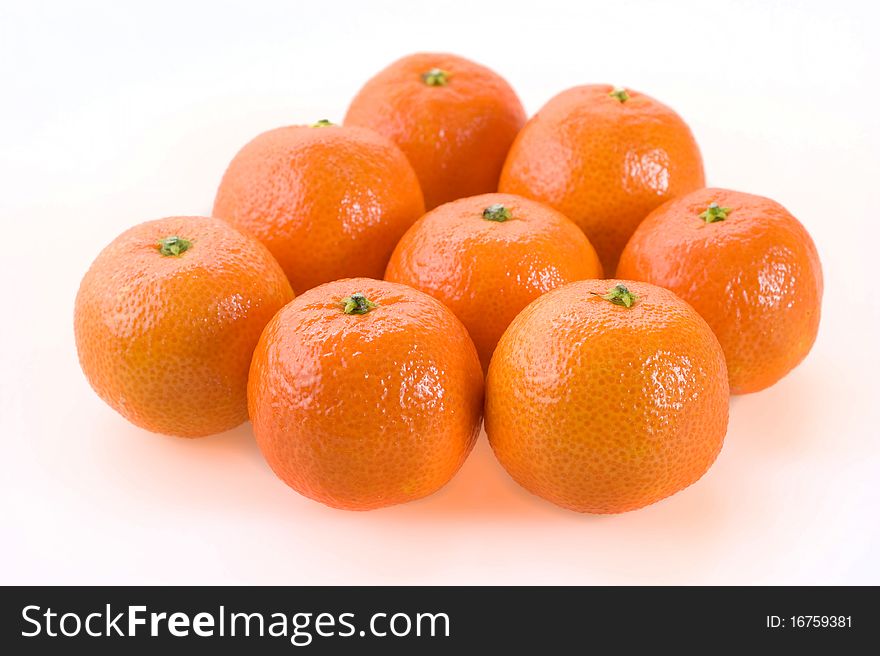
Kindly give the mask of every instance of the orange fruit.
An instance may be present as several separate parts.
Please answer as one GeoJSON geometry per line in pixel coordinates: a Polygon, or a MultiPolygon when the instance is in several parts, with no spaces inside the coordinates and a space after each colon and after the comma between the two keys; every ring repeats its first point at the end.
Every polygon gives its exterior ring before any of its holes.
{"type": "Polygon", "coordinates": [[[585,235],[562,214],[540,203],[509,194],[486,194],[450,202],[434,209],[416,222],[403,237],[393,253],[386,271],[386,279],[412,286],[440,300],[455,313],[467,328],[477,348],[483,367],[487,368],[493,351],[504,330],[522,309],[540,295],[563,284],[576,280],[602,277],[602,270],[597,255],[585,235]]]}
{"type": "Polygon", "coordinates": [[[366,510],[413,500],[429,495],[447,483],[466,459],[479,433],[483,394],[483,379],[476,351],[465,329],[451,311],[430,296],[401,284],[360,278],[332,282],[307,291],[279,312],[266,328],[255,351],[248,388],[249,407],[256,440],[270,466],[281,479],[299,493],[338,509],[366,510]]]}
{"type": "Polygon", "coordinates": [[[213,214],[252,234],[265,244],[279,262],[297,294],[322,283],[344,277],[357,276],[381,277],[394,246],[409,226],[424,213],[422,194],[415,174],[403,153],[390,141],[368,130],[338,127],[321,120],[313,126],[284,127],[261,134],[245,146],[231,162],[218,189],[213,214]]]}
{"type": "Polygon", "coordinates": [[[497,458],[514,479],[531,492],[565,508],[588,513],[618,513],[633,510],[658,501],[694,483],[706,472],[720,451],[727,426],[729,404],[727,374],[722,349],[706,322],[686,303],[669,291],[640,281],[577,281],[541,296],[518,315],[499,342],[489,368],[486,391],[486,431],[497,458]]]}
{"type": "Polygon", "coordinates": [[[707,188],[667,203],[650,214],[636,231],[621,256],[619,275],[646,281],[671,289],[695,308],[714,330],[726,355],[732,393],[756,392],[773,384],[803,360],[812,347],[818,331],[823,286],[822,271],[815,245],[802,224],[779,204],[768,198],[729,190],[707,188]]]}
{"type": "Polygon", "coordinates": [[[198,217],[171,217],[142,223],[124,232],[101,251],[81,282],[75,305],[75,338],[81,366],[89,382],[102,399],[132,423],[153,432],[184,437],[198,437],[231,429],[247,419],[246,384],[251,357],[264,325],[294,294],[277,262],[259,242],[217,219],[198,217]]]}
{"type": "Polygon", "coordinates": [[[501,192],[518,194],[550,204],[578,224],[596,248],[607,275],[614,274],[620,253],[640,221],[652,210],[667,200],[702,187],[704,179],[701,155],[689,127],[673,110],[650,97],[632,90],[615,89],[607,84],[573,87],[552,98],[524,127],[511,148],[498,186],[501,192]]]}
{"type": "Polygon", "coordinates": [[[344,124],[371,128],[390,138],[401,147],[418,174],[428,209],[458,198],[496,191],[500,172],[511,143],[525,122],[525,112],[516,94],[504,79],[489,69],[466,59],[449,54],[421,53],[405,57],[393,63],[368,81],[351,102],[344,124]]]}

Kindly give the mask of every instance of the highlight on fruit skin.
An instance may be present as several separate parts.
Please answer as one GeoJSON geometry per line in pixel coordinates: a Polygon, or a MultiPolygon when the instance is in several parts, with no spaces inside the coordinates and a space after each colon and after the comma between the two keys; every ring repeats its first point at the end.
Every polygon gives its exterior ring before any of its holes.
{"type": "Polygon", "coordinates": [[[526,123],[511,146],[500,177],[498,191],[527,197],[548,204],[566,215],[584,231],[598,253],[606,275],[614,275],[621,252],[630,236],[648,213],[666,201],[705,186],[702,155],[688,124],[674,110],[648,95],[632,89],[603,84],[574,86],[554,96],[526,123]]]}
{"type": "Polygon", "coordinates": [[[603,271],[597,255],[584,233],[563,214],[544,204],[511,194],[490,193],[461,199],[439,206],[422,217],[404,234],[391,256],[385,274],[386,280],[407,284],[438,299],[451,309],[467,328],[477,348],[483,368],[487,368],[496,344],[511,321],[529,303],[543,293],[572,281],[603,276],[603,271]]]}
{"type": "Polygon", "coordinates": [[[542,295],[519,314],[499,341],[491,362],[486,383],[485,429],[496,457],[513,479],[532,493],[562,507],[581,512],[598,514],[621,513],[641,508],[681,491],[701,478],[719,454],[727,428],[729,400],[727,370],[721,346],[705,321],[685,302],[666,289],[633,280],[588,280],[571,283],[542,295]]]}
{"type": "Polygon", "coordinates": [[[416,53],[397,60],[368,80],[352,100],[343,123],[372,129],[394,141],[404,152],[416,171],[428,210],[460,198],[496,191],[502,166],[511,144],[526,120],[525,110],[515,92],[507,81],[491,69],[462,57],[447,53],[416,53]]]}
{"type": "Polygon", "coordinates": [[[693,306],[711,326],[725,351],[729,373],[731,390],[734,395],[759,391],[773,385],[806,358],[818,334],[823,290],[822,268],[815,245],[803,225],[779,203],[765,197],[719,188],[705,188],[683,196],[659,207],[646,218],[633,235],[622,254],[618,275],[643,280],[671,289],[693,306]]]}
{"type": "Polygon", "coordinates": [[[381,278],[391,253],[401,236],[425,211],[423,196],[416,173],[404,154],[392,141],[371,130],[335,125],[325,118],[309,125],[288,126],[263,132],[241,148],[229,164],[218,187],[212,214],[253,235],[263,243],[278,261],[296,293],[336,279],[357,276],[381,278]]]}
{"type": "Polygon", "coordinates": [[[254,353],[248,386],[248,401],[255,439],[268,464],[280,479],[301,494],[337,509],[368,510],[415,500],[434,493],[451,479],[468,456],[480,431],[483,401],[483,375],[475,348],[462,323],[442,303],[408,286],[358,277],[315,286],[287,305],[269,322],[254,353]]]}
{"type": "Polygon", "coordinates": [[[199,437],[228,430],[247,420],[246,385],[251,356],[263,329],[273,314],[294,297],[292,290],[278,263],[256,239],[244,234],[219,219],[200,217],[170,217],[140,224],[122,233],[100,252],[82,280],[75,302],[74,327],[77,351],[84,374],[99,396],[130,422],[149,431],[181,437],[199,437]]]}

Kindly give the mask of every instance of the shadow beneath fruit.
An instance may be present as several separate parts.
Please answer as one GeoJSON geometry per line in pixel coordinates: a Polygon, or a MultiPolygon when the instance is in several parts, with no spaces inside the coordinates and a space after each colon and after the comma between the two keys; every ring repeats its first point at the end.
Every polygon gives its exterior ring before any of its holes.
{"type": "Polygon", "coordinates": [[[420,502],[421,510],[437,517],[450,516],[495,516],[502,514],[530,517],[554,511],[554,507],[542,508],[547,504],[529,493],[512,480],[496,459],[484,431],[464,466],[454,479],[436,494],[420,502]]]}
{"type": "Polygon", "coordinates": [[[600,549],[610,535],[632,537],[634,558],[646,533],[655,544],[668,541],[672,550],[692,542],[710,540],[726,516],[720,507],[723,497],[713,484],[711,473],[693,487],[653,506],[625,515],[600,516],[577,513],[556,506],[533,495],[514,482],[496,460],[484,432],[459,473],[441,491],[418,501],[360,514],[332,509],[299,495],[279,481],[262,458],[248,423],[219,435],[192,440],[155,435],[134,427],[109,411],[100,419],[104,426],[96,427],[94,451],[102,461],[99,470],[106,478],[103,488],[115,491],[99,502],[116,506],[122,515],[132,506],[154,508],[157,514],[172,513],[176,516],[231,518],[278,521],[279,530],[291,532],[286,539],[302,539],[295,527],[346,527],[360,532],[367,543],[389,532],[413,538],[423,531],[439,530],[444,525],[485,525],[528,526],[540,532],[544,526],[568,532],[569,548],[583,548],[587,542],[600,549]]]}
{"type": "Polygon", "coordinates": [[[657,532],[685,536],[710,532],[713,526],[724,519],[719,509],[720,492],[716,491],[708,474],[690,488],[656,504],[634,512],[617,515],[594,515],[574,512],[557,506],[532,494],[520,486],[508,475],[494,456],[486,435],[483,431],[474,450],[457,476],[438,492],[422,500],[373,512],[388,519],[396,518],[405,519],[406,523],[423,522],[434,524],[445,521],[455,522],[490,521],[494,519],[507,522],[512,520],[541,526],[540,522],[556,525],[561,522],[578,526],[590,526],[604,530],[612,525],[630,525],[649,522],[649,516],[660,517],[657,532]]]}
{"type": "Polygon", "coordinates": [[[589,519],[558,507],[532,495],[510,478],[495,457],[484,430],[482,431],[472,453],[456,476],[443,488],[429,497],[412,503],[378,512],[406,515],[407,521],[419,521],[434,522],[447,520],[456,521],[470,521],[477,517],[482,520],[496,518],[530,520],[541,517],[559,517],[574,516],[589,519]]]}
{"type": "Polygon", "coordinates": [[[693,584],[705,580],[716,566],[716,556],[730,540],[729,532],[734,529],[729,520],[732,508],[722,478],[711,469],[702,479],[686,489],[653,505],[626,514],[603,516],[588,530],[580,533],[582,545],[590,550],[591,565],[601,564],[602,576],[614,583],[670,585],[693,584]]]}
{"type": "Polygon", "coordinates": [[[215,514],[232,509],[245,510],[260,504],[266,488],[274,483],[274,476],[265,463],[254,440],[249,422],[223,433],[196,439],[180,438],[154,434],[131,425],[111,412],[103,416],[93,435],[93,450],[98,460],[98,472],[106,477],[105,488],[115,491],[104,502],[117,503],[146,503],[152,506],[178,509],[190,514],[202,512],[215,514]]]}
{"type": "Polygon", "coordinates": [[[716,565],[715,556],[738,528],[730,520],[737,485],[754,486],[724,453],[704,479],[683,492],[650,507],[624,515],[592,516],[567,511],[532,495],[516,484],[496,461],[484,433],[459,474],[438,493],[416,502],[364,513],[334,510],[299,495],[277,479],[263,460],[247,424],[217,436],[195,440],[164,437],[138,430],[108,410],[97,409],[90,454],[97,462],[88,475],[105,477],[99,486],[81,484],[82,472],[65,472],[72,489],[110,521],[138,525],[149,533],[161,532],[172,545],[180,537],[197,542],[205,535],[204,547],[222,554],[229,563],[249,562],[256,553],[269,555],[258,580],[276,583],[463,583],[493,582],[493,570],[518,572],[509,583],[675,583],[694,582],[716,565]],[[307,563],[285,559],[284,554],[317,554],[326,565],[320,579],[315,579],[307,563]],[[457,580],[455,562],[475,558],[486,570],[457,580]],[[508,543],[518,545],[507,551],[497,547],[508,543]]]}
{"type": "Polygon", "coordinates": [[[787,456],[809,449],[822,436],[817,424],[817,413],[814,409],[821,406],[846,407],[848,392],[845,385],[829,386],[827,380],[834,380],[833,374],[823,373],[816,366],[802,366],[771,387],[756,393],[731,397],[729,434],[735,434],[739,448],[746,448],[758,455],[769,456],[787,456]],[[834,401],[833,396],[840,396],[840,401],[834,401]]]}
{"type": "MultiPolygon", "coordinates": [[[[731,461],[722,457],[699,482],[672,497],[637,511],[616,515],[588,515],[565,510],[528,493],[516,484],[497,463],[484,434],[459,475],[437,494],[417,502],[381,510],[354,519],[366,545],[378,544],[392,534],[401,542],[414,545],[420,554],[422,541],[433,540],[431,551],[466,553],[476,545],[510,542],[532,545],[533,557],[513,562],[505,550],[478,556],[489,567],[513,567],[519,574],[509,583],[599,584],[625,581],[633,584],[697,582],[716,565],[715,557],[735,529],[730,520],[734,504],[726,487],[731,479],[731,461]],[[450,540],[449,535],[472,536],[450,540]]],[[[413,581],[421,580],[426,559],[411,555],[406,560],[411,569],[404,573],[413,581]]],[[[509,551],[524,558],[518,545],[509,551]]],[[[388,567],[387,571],[399,577],[399,570],[388,567]]],[[[481,582],[480,576],[467,582],[481,582]]]]}

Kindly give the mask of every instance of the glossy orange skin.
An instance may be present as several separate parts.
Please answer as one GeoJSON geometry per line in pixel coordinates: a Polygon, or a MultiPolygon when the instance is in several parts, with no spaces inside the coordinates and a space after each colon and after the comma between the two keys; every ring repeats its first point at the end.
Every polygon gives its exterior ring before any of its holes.
{"type": "Polygon", "coordinates": [[[99,396],[133,424],[154,432],[184,437],[200,437],[233,428],[247,419],[246,386],[251,356],[263,328],[276,311],[293,298],[293,293],[279,265],[259,242],[217,219],[198,217],[171,217],[142,223],[126,231],[102,250],[83,278],[76,298],[74,323],[76,343],[82,370],[99,396]],[[174,235],[191,240],[192,246],[178,256],[162,256],[157,242],[174,235]]]}
{"type": "Polygon", "coordinates": [[[293,126],[269,131],[258,136],[244,147],[231,162],[218,189],[213,214],[254,235],[267,246],[283,268],[294,290],[299,293],[324,282],[351,276],[381,277],[394,246],[409,226],[424,213],[423,197],[415,173],[404,155],[393,143],[370,131],[357,128],[293,126]]]}
{"type": "Polygon", "coordinates": [[[628,89],[629,99],[622,103],[610,95],[611,85],[589,85],[574,87],[555,96],[531,118],[512,146],[499,181],[499,191],[523,195],[550,204],[578,224],[596,248],[607,275],[615,273],[619,256],[628,239],[645,216],[664,202],[704,186],[704,175],[701,154],[689,128],[673,110],[648,96],[628,89]]]}
{"type": "Polygon", "coordinates": [[[455,55],[440,53],[418,53],[399,59],[369,80],[352,101],[344,121],[345,125],[355,125],[374,129],[398,144],[414,166],[421,184],[428,210],[458,198],[496,191],[500,172],[510,146],[527,117],[520,101],[508,82],[490,69],[455,55]],[[422,74],[435,68],[450,72],[449,82],[444,86],[428,86],[422,78],[422,74]]]}
{"type": "Polygon", "coordinates": [[[654,211],[635,232],[620,259],[619,274],[651,282],[673,290],[700,312],[718,337],[726,355],[732,393],[739,394],[758,391],[774,384],[804,359],[815,341],[820,320],[823,279],[817,249],[803,225],[778,203],[764,197],[723,189],[707,188],[668,203],[654,211]],[[724,220],[708,224],[698,216],[713,202],[732,210],[724,220]]]}
{"type": "Polygon", "coordinates": [[[369,279],[348,279],[325,284],[304,293],[278,313],[267,327],[254,354],[248,390],[250,412],[256,439],[269,465],[283,481],[302,494],[335,508],[365,510],[406,502],[429,495],[447,483],[464,462],[480,431],[484,381],[476,351],[463,325],[439,301],[406,286],[369,279]],[[341,300],[359,291],[378,306],[363,315],[345,315],[341,300]]]}
{"type": "Polygon", "coordinates": [[[529,491],[563,507],[587,513],[621,513],[649,505],[692,484],[706,472],[721,449],[727,426],[729,401],[726,367],[721,347],[707,324],[691,307],[667,290],[645,283],[622,281],[641,298],[631,308],[615,305],[591,293],[603,294],[621,280],[579,281],[550,292],[533,302],[515,319],[499,343],[488,370],[485,427],[496,456],[512,477],[529,491]]]}
{"type": "Polygon", "coordinates": [[[393,253],[386,272],[386,279],[415,287],[442,301],[466,326],[477,348],[483,367],[487,368],[497,342],[514,317],[530,302],[547,291],[576,280],[602,277],[602,269],[594,249],[581,231],[562,214],[543,204],[510,194],[484,194],[447,203],[426,214],[407,231],[393,253]],[[491,221],[483,217],[483,210],[494,204],[503,204],[513,217],[503,222],[491,221]]]}

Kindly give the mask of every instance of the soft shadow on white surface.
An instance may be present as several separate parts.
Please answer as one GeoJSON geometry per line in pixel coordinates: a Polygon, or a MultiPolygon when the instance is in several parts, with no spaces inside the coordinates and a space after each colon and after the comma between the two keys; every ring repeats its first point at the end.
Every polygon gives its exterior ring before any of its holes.
{"type": "Polygon", "coordinates": [[[382,13],[367,3],[341,2],[329,13],[326,7],[267,1],[247,12],[212,3],[210,29],[205,28],[206,5],[158,2],[140,9],[111,5],[3,5],[0,71],[6,93],[0,125],[0,221],[17,239],[0,260],[6,321],[0,322],[0,446],[5,465],[0,481],[0,583],[464,583],[880,583],[880,508],[877,373],[880,369],[880,286],[874,284],[879,230],[870,196],[880,165],[873,63],[879,56],[869,17],[823,3],[622,3],[550,2],[540,12],[521,10],[508,2],[450,2],[427,21],[421,3],[401,3],[382,13]],[[644,510],[613,517],[590,517],[557,508],[521,490],[496,463],[484,437],[457,477],[434,497],[368,514],[332,510],[291,492],[265,465],[246,427],[194,442],[152,435],[130,426],[98,400],[79,372],[72,337],[72,305],[77,283],[99,249],[132,223],[163,216],[209,212],[219,179],[233,154],[255,134],[280,125],[342,118],[348,100],[365,79],[398,56],[425,48],[458,52],[493,67],[510,80],[531,113],[564,87],[595,81],[631,85],[676,108],[691,125],[704,154],[709,183],[773,196],[800,218],[817,243],[825,271],[826,291],[820,337],[806,361],[776,386],[759,394],[732,399],[730,431],[720,457],[701,482],[644,510]],[[694,39],[710,25],[737,36],[739,47],[698,48],[694,39]],[[485,25],[534,48],[503,48],[485,36],[485,25]],[[582,25],[596,26],[585,40],[582,25]]]}
{"type": "Polygon", "coordinates": [[[635,513],[601,517],[577,514],[556,507],[520,489],[495,461],[484,432],[460,473],[439,493],[417,502],[366,513],[337,511],[302,497],[280,482],[263,461],[247,424],[221,435],[191,441],[151,434],[130,425],[93,395],[72,356],[72,341],[68,336],[34,354],[20,354],[39,383],[18,393],[57,401],[50,412],[37,413],[22,422],[24,432],[7,445],[10,460],[17,463],[6,482],[14,493],[3,497],[4,512],[18,528],[2,548],[20,566],[3,574],[6,582],[299,583],[625,583],[772,582],[782,580],[846,580],[851,562],[865,556],[870,541],[840,539],[849,532],[846,515],[833,506],[851,485],[849,512],[868,512],[874,491],[863,487],[869,460],[856,458],[827,437],[838,416],[824,410],[853,398],[848,390],[830,391],[823,382],[834,375],[835,361],[817,356],[768,392],[732,399],[730,432],[718,461],[702,479],[683,492],[635,513]],[[829,473],[823,480],[814,479],[817,459],[829,473]],[[813,568],[823,562],[820,579],[813,568]]]}

